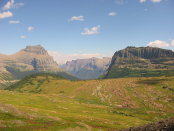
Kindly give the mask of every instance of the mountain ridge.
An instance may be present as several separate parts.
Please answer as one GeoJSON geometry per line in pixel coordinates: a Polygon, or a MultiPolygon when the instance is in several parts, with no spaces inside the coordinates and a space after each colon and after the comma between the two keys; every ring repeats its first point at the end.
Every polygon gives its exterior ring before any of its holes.
{"type": "Polygon", "coordinates": [[[105,73],[105,72],[109,66],[111,60],[112,59],[108,57],[98,58],[93,57],[93,58],[84,59],[80,59],[69,61],[65,64],[61,66],[63,69],[69,72],[80,79],[97,79],[101,74],[105,73]]]}
{"type": "Polygon", "coordinates": [[[127,47],[126,49],[120,50],[116,52],[115,53],[112,58],[111,63],[104,78],[124,77],[131,77],[150,76],[159,76],[167,74],[169,70],[172,70],[172,74],[174,71],[174,52],[171,50],[164,49],[153,47],[127,47]]]}
{"type": "Polygon", "coordinates": [[[0,55],[0,86],[3,87],[4,87],[4,81],[8,81],[5,83],[9,83],[6,85],[9,85],[11,81],[18,80],[22,79],[23,78],[28,75],[35,73],[43,72],[58,73],[59,75],[63,75],[64,77],[72,79],[76,79],[76,78],[67,73],[59,67],[57,63],[53,60],[52,56],[49,56],[48,52],[40,45],[35,45],[37,46],[28,46],[20,51],[10,55],[0,55]]]}

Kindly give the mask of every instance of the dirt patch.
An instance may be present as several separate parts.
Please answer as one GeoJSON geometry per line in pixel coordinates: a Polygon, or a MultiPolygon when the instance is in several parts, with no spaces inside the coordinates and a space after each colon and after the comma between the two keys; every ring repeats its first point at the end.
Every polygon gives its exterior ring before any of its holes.
{"type": "Polygon", "coordinates": [[[9,104],[0,104],[0,110],[1,112],[15,114],[17,116],[21,116],[23,113],[13,106],[9,104]]]}
{"type": "Polygon", "coordinates": [[[119,130],[122,131],[174,131],[174,117],[169,119],[164,120],[154,123],[143,126],[137,127],[132,127],[128,129],[119,130]]]}

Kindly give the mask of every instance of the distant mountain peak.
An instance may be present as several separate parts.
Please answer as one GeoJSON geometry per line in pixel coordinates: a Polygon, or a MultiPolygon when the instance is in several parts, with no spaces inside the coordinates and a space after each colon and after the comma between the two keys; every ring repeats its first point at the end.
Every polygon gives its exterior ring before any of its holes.
{"type": "Polygon", "coordinates": [[[108,68],[110,64],[111,58],[107,57],[101,58],[91,57],[93,58],[83,59],[79,59],[70,61],[69,60],[66,64],[61,66],[61,67],[75,76],[80,79],[94,79],[98,78],[101,74],[105,73],[106,69],[108,69],[108,68]]]}
{"type": "Polygon", "coordinates": [[[26,46],[26,48],[21,51],[23,51],[31,53],[44,55],[48,55],[48,53],[41,45],[38,45],[34,46],[26,46]]]}

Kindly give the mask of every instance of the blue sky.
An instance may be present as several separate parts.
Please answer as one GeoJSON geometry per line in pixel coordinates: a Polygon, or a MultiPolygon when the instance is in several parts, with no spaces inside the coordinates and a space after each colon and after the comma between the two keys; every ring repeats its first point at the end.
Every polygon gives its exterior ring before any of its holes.
{"type": "Polygon", "coordinates": [[[0,0],[0,53],[11,54],[23,48],[27,45],[35,45],[40,44],[48,50],[54,51],[67,54],[83,53],[94,54],[101,54],[104,56],[109,56],[118,50],[130,46],[156,46],[164,48],[174,49],[174,31],[174,0],[0,0]]]}

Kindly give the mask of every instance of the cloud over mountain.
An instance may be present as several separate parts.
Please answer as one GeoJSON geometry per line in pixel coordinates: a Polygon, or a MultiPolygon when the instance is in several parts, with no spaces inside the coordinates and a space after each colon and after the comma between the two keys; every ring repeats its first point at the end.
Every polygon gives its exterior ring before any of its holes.
{"type": "Polygon", "coordinates": [[[150,41],[147,45],[147,46],[156,47],[167,47],[174,46],[174,40],[171,41],[171,43],[165,42],[167,41],[156,40],[151,42],[150,41]]]}
{"type": "Polygon", "coordinates": [[[90,54],[85,53],[81,54],[66,54],[60,53],[53,51],[48,51],[49,55],[53,57],[56,62],[61,65],[66,63],[68,61],[79,59],[85,59],[95,57],[100,57],[98,58],[102,57],[102,55],[98,53],[90,54]]]}

